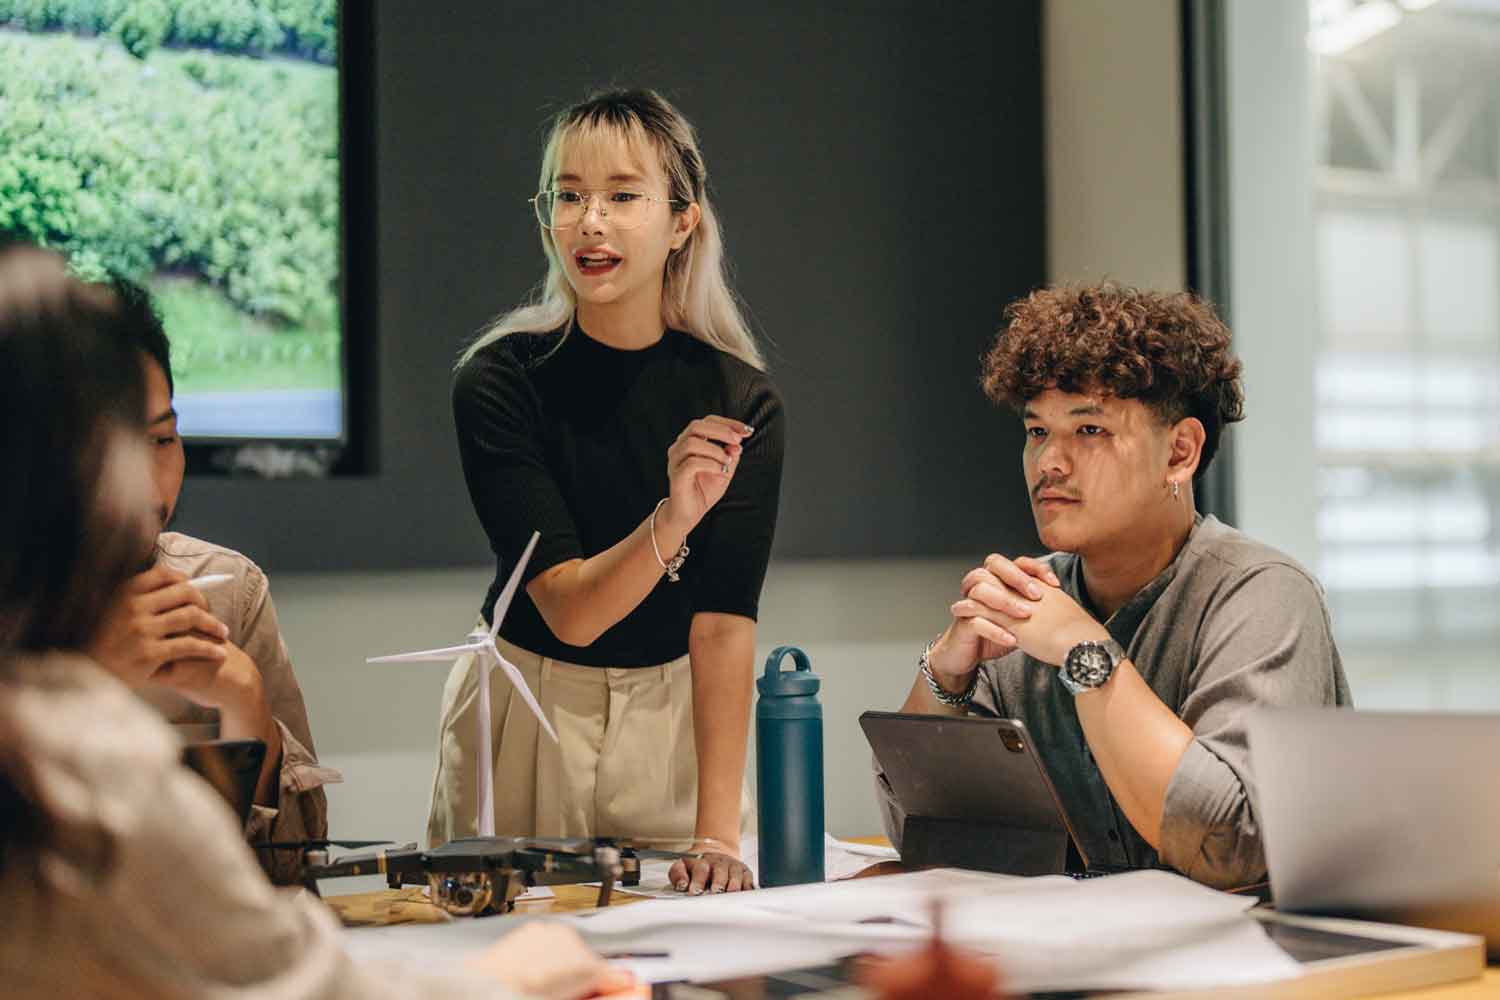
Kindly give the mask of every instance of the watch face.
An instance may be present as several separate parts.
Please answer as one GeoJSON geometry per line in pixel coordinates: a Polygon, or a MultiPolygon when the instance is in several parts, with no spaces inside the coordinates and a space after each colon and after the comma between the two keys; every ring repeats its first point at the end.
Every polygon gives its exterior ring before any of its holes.
{"type": "Polygon", "coordinates": [[[1101,643],[1088,642],[1082,643],[1071,651],[1067,661],[1068,675],[1073,681],[1083,687],[1097,687],[1107,681],[1113,671],[1114,665],[1112,658],[1101,643]]]}

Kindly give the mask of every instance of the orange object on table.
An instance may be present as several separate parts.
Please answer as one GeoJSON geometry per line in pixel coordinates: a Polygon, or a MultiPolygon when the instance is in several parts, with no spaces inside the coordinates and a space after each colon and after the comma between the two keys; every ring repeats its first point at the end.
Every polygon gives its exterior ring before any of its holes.
{"type": "Polygon", "coordinates": [[[859,984],[872,991],[882,1000],[927,1000],[938,996],[949,1000],[991,1000],[1005,996],[995,964],[985,958],[949,946],[942,938],[942,904],[935,900],[932,911],[933,936],[928,944],[916,952],[902,956],[871,958],[862,963],[857,977],[859,984]]]}

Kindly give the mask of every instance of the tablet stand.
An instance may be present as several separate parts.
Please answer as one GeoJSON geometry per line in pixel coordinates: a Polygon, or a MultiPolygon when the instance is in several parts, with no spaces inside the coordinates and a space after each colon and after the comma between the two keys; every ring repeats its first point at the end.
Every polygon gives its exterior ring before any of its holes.
{"type": "Polygon", "coordinates": [[[945,818],[908,816],[903,826],[901,849],[902,863],[910,867],[952,867],[1024,876],[1058,874],[1065,872],[1068,835],[1061,831],[1043,831],[945,818]]]}

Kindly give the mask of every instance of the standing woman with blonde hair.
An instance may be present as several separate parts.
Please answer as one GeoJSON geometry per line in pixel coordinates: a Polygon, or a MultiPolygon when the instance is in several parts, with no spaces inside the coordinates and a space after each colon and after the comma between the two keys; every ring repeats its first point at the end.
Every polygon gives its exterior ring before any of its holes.
{"type": "MultiPolygon", "coordinates": [[[[726,279],[723,246],[694,129],[670,103],[650,90],[599,94],[557,116],[544,149],[539,190],[532,201],[549,270],[535,301],[505,314],[464,353],[452,397],[466,482],[497,559],[497,574],[481,606],[484,619],[534,529],[541,534],[522,588],[501,625],[502,650],[532,685],[561,742],[553,744],[500,673],[492,673],[495,829],[501,835],[645,837],[675,839],[704,857],[672,870],[673,883],[687,892],[751,889],[754,876],[737,857],[740,834],[752,818],[744,774],[757,610],[776,520],[783,451],[783,409],[726,279]]],[[[445,688],[429,837],[434,844],[476,833],[477,668],[469,657],[456,663],[445,688]]]]}

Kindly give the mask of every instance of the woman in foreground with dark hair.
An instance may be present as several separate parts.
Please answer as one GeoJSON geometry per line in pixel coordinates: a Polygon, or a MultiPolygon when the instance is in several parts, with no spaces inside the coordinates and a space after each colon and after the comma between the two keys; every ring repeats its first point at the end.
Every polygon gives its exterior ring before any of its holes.
{"type": "Polygon", "coordinates": [[[0,497],[0,910],[7,914],[0,940],[0,982],[7,997],[184,997],[240,995],[283,998],[438,997],[585,996],[626,985],[630,978],[607,968],[561,925],[528,925],[474,957],[451,977],[413,976],[395,968],[355,965],[341,948],[338,923],[311,894],[278,895],[258,867],[226,805],[211,787],[179,763],[180,748],[168,727],[121,683],[75,651],[87,647],[102,613],[148,553],[155,537],[140,367],[122,337],[105,335],[120,315],[112,293],[68,277],[60,257],[30,248],[0,249],[0,497]]]}

